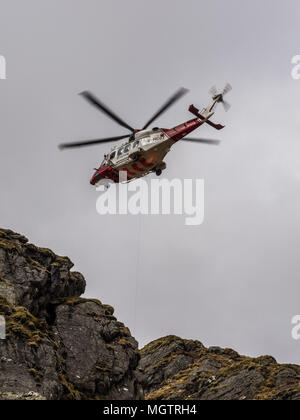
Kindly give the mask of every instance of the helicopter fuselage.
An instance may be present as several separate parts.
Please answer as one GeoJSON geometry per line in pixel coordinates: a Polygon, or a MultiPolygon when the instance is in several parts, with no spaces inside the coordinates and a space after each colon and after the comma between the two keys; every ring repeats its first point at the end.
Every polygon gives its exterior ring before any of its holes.
{"type": "Polygon", "coordinates": [[[120,182],[119,174],[122,170],[126,172],[128,181],[145,176],[151,172],[155,172],[158,174],[167,167],[163,160],[174,144],[181,139],[207,121],[207,118],[202,119],[198,117],[170,129],[156,128],[145,130],[136,131],[129,141],[123,143],[112,149],[109,155],[105,155],[105,158],[99,168],[94,174],[90,182],[93,185],[97,185],[102,179],[109,179],[116,183],[120,182]]]}

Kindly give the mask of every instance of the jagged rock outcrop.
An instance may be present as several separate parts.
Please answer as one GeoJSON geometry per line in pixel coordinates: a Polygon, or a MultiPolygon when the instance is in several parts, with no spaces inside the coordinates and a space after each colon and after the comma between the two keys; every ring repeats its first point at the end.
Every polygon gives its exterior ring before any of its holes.
{"type": "Polygon", "coordinates": [[[79,273],[70,271],[74,264],[66,257],[60,257],[54,254],[51,250],[37,247],[32,244],[29,244],[27,238],[11,231],[0,229],[0,294],[10,300],[13,304],[24,306],[34,315],[47,316],[47,305],[54,299],[59,298],[79,296],[84,293],[86,284],[83,276],[79,273]]]}
{"type": "Polygon", "coordinates": [[[253,358],[242,356],[233,350],[216,347],[205,348],[199,341],[185,340],[175,336],[168,336],[152,342],[144,347],[141,351],[141,360],[139,366],[139,378],[144,388],[147,399],[163,399],[167,400],[180,399],[213,400],[250,400],[254,399],[263,400],[267,399],[276,400],[300,400],[300,366],[294,365],[279,365],[272,356],[264,356],[253,358]]]}
{"type": "Polygon", "coordinates": [[[81,274],[70,271],[73,265],[69,258],[56,256],[52,251],[29,244],[26,238],[11,231],[0,229],[0,315],[4,316],[6,323],[6,339],[0,341],[0,400],[7,399],[140,399],[144,395],[136,377],[136,369],[139,359],[137,344],[127,328],[113,316],[113,308],[96,300],[79,298],[85,288],[85,280],[81,274]]]}
{"type": "Polygon", "coordinates": [[[168,336],[149,343],[139,353],[137,343],[125,326],[114,317],[114,308],[93,299],[80,298],[85,289],[85,281],[82,274],[70,271],[73,265],[67,257],[59,257],[50,250],[30,245],[25,237],[8,230],[0,229],[0,315],[4,317],[6,325],[6,338],[1,340],[1,321],[0,326],[0,400],[91,399],[140,399],[144,398],[166,400],[182,399],[211,400],[240,400],[253,399],[300,400],[300,365],[279,365],[271,355],[254,358],[239,355],[234,350],[215,347],[207,348],[198,341],[185,340],[175,336],[168,336]]]}

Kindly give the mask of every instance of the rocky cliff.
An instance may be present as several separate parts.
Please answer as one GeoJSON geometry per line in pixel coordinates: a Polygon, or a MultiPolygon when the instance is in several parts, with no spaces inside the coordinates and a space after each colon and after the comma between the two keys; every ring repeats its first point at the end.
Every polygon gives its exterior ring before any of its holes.
{"type": "Polygon", "coordinates": [[[26,238],[11,231],[0,229],[0,313],[6,320],[6,339],[0,341],[0,399],[138,399],[142,397],[141,387],[136,378],[136,369],[139,359],[138,346],[128,329],[113,316],[113,308],[96,300],[79,298],[85,289],[85,280],[81,274],[70,271],[73,265],[68,258],[55,255],[52,251],[29,244],[26,238]]]}
{"type": "Polygon", "coordinates": [[[113,308],[97,300],[80,298],[85,289],[85,280],[81,274],[71,271],[73,264],[68,258],[58,256],[48,249],[39,248],[29,243],[25,237],[8,230],[0,229],[0,313],[6,320],[6,339],[0,339],[0,400],[15,399],[27,400],[50,399],[143,399],[187,399],[208,400],[231,399],[243,400],[250,399],[300,399],[300,367],[293,365],[279,365],[271,355],[254,358],[241,356],[233,350],[216,347],[205,348],[199,341],[184,340],[175,336],[168,336],[150,343],[139,352],[137,343],[125,326],[115,318],[113,308]]]}
{"type": "Polygon", "coordinates": [[[175,336],[168,336],[150,343],[141,350],[141,360],[139,365],[140,377],[147,399],[159,399],[170,400],[174,399],[219,400],[300,400],[300,366],[292,365],[278,365],[272,356],[263,356],[256,358],[245,357],[240,355],[232,349],[224,349],[217,347],[206,348],[199,341],[185,340],[175,336]]]}

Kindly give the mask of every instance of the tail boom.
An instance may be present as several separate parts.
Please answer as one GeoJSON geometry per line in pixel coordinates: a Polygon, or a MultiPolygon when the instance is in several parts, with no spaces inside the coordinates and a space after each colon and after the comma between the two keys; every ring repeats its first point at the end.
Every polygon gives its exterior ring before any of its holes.
{"type": "MultiPolygon", "coordinates": [[[[209,116],[205,116],[200,114],[199,110],[193,105],[190,105],[189,110],[190,112],[204,122],[216,129],[219,130],[224,129],[222,128],[226,127],[220,124],[216,124],[209,120],[209,116]]],[[[213,114],[212,112],[211,115],[213,114]]]]}
{"type": "Polygon", "coordinates": [[[214,113],[212,110],[217,100],[214,100],[211,106],[204,110],[203,114],[200,114],[199,110],[193,105],[190,105],[189,110],[192,114],[197,117],[193,119],[179,125],[170,129],[163,129],[166,135],[170,138],[175,142],[176,142],[183,138],[196,129],[205,123],[218,130],[222,130],[225,126],[211,122],[209,119],[214,113]]]}

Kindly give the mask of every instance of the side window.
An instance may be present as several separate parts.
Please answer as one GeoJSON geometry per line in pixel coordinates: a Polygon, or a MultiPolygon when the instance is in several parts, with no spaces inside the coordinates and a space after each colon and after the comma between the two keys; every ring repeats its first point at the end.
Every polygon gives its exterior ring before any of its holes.
{"type": "Polygon", "coordinates": [[[116,153],[115,151],[111,153],[110,156],[110,160],[111,160],[115,157],[116,153]]]}
{"type": "Polygon", "coordinates": [[[122,147],[118,150],[117,155],[119,158],[123,152],[123,147],[122,147]]]}
{"type": "Polygon", "coordinates": [[[139,146],[139,140],[137,140],[133,142],[133,148],[135,148],[139,146]]]}
{"type": "Polygon", "coordinates": [[[127,144],[124,149],[124,153],[128,153],[131,147],[131,144],[127,144]]]}
{"type": "Polygon", "coordinates": [[[146,145],[151,142],[151,138],[149,137],[147,138],[142,139],[142,144],[145,145],[146,145]]]}

